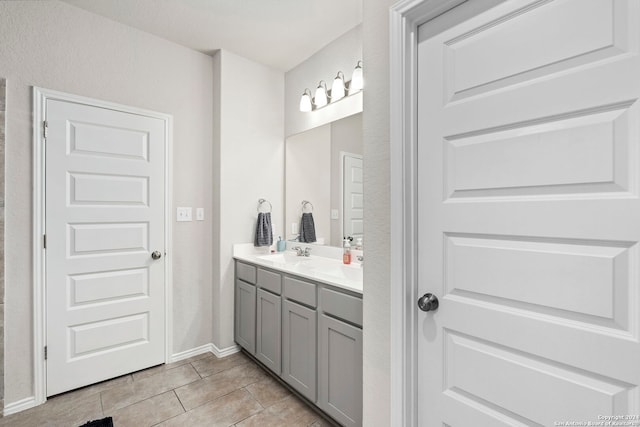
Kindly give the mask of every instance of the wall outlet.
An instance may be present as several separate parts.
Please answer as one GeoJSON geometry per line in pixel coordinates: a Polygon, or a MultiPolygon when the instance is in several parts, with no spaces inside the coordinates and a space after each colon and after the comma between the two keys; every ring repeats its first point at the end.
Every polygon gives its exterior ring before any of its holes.
{"type": "Polygon", "coordinates": [[[177,221],[180,222],[188,221],[192,221],[192,208],[190,207],[178,207],[177,210],[177,221]]]}
{"type": "Polygon", "coordinates": [[[196,220],[201,221],[205,220],[204,219],[204,208],[197,208],[196,211],[196,220]]]}
{"type": "Polygon", "coordinates": [[[298,228],[299,224],[296,222],[292,223],[291,224],[291,232],[293,235],[297,235],[298,233],[298,228]]]}

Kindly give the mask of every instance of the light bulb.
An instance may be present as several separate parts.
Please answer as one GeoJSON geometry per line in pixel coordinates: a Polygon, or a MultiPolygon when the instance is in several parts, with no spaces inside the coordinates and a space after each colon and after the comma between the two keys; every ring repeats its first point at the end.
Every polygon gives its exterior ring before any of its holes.
{"type": "Polygon", "coordinates": [[[358,61],[358,62],[354,70],[349,88],[349,93],[352,94],[357,92],[363,89],[363,79],[362,61],[358,61]]]}
{"type": "Polygon", "coordinates": [[[309,89],[305,89],[305,90],[300,100],[299,109],[302,112],[308,112],[312,111],[312,108],[311,93],[309,89]]]}
{"type": "Polygon", "coordinates": [[[345,90],[344,75],[340,70],[333,82],[331,92],[331,102],[337,101],[341,99],[346,96],[345,90]]]}
{"type": "Polygon", "coordinates": [[[326,83],[324,81],[320,81],[315,93],[314,102],[316,108],[319,108],[324,106],[328,104],[326,83]]]}

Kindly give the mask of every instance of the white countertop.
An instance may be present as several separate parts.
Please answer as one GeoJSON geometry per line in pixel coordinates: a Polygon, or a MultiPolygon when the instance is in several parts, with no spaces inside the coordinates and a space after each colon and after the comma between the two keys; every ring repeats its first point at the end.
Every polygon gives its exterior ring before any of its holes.
{"type": "Polygon", "coordinates": [[[310,246],[305,244],[287,242],[287,251],[273,254],[266,248],[256,248],[251,243],[234,245],[233,255],[234,259],[244,261],[326,284],[362,294],[363,290],[363,267],[358,262],[347,265],[343,264],[341,256],[342,252],[340,248],[327,247],[312,245],[312,255],[308,257],[298,257],[290,250],[291,246],[310,246]]]}

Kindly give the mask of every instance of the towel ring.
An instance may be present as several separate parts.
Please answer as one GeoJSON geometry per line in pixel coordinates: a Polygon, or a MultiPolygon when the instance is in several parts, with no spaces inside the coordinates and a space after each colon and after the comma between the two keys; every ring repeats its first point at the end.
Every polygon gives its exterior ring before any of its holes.
{"type": "Polygon", "coordinates": [[[269,210],[266,212],[270,213],[272,211],[272,207],[271,203],[267,200],[263,198],[262,198],[258,200],[258,204],[257,211],[260,212],[261,212],[260,208],[261,208],[263,204],[267,203],[269,206],[269,210]]]}
{"type": "Polygon", "coordinates": [[[310,212],[313,212],[314,207],[312,203],[306,200],[303,200],[302,203],[302,211],[304,212],[306,207],[309,206],[310,206],[310,212]]]}

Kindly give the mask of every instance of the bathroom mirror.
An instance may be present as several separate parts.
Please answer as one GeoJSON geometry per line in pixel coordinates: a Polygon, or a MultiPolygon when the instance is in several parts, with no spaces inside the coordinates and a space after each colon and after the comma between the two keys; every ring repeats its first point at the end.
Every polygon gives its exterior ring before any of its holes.
{"type": "Polygon", "coordinates": [[[362,237],[363,200],[362,177],[363,153],[362,112],[322,126],[288,137],[286,141],[285,160],[285,216],[286,238],[290,240],[298,235],[301,216],[303,212],[311,212],[314,220],[317,243],[332,246],[342,246],[342,235],[349,235],[355,238],[362,237]],[[303,206],[303,201],[310,202],[303,206]]]}

